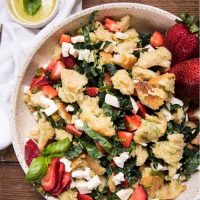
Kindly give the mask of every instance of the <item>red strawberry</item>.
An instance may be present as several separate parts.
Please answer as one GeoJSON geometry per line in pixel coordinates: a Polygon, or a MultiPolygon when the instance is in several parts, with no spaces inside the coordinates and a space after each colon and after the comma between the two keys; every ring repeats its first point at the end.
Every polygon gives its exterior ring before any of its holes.
{"type": "Polygon", "coordinates": [[[25,160],[27,165],[30,166],[31,163],[33,159],[39,156],[40,155],[40,151],[36,143],[31,139],[30,139],[26,142],[25,147],[25,160]]]}
{"type": "Polygon", "coordinates": [[[34,92],[38,89],[42,89],[40,88],[45,85],[49,85],[51,82],[47,77],[43,76],[38,76],[40,77],[35,76],[30,85],[30,88],[31,92],[35,93],[34,92]]]}
{"type": "Polygon", "coordinates": [[[48,168],[47,174],[43,178],[41,181],[41,184],[44,191],[49,192],[54,189],[57,183],[59,169],[59,165],[60,165],[59,159],[55,158],[53,159],[52,159],[51,163],[48,168]]]}
{"type": "Polygon", "coordinates": [[[96,97],[98,94],[98,90],[100,90],[96,87],[89,87],[87,88],[86,88],[85,92],[87,92],[85,93],[91,97],[96,97]]]}
{"type": "Polygon", "coordinates": [[[66,130],[70,133],[78,137],[80,137],[82,134],[82,132],[76,129],[74,125],[70,124],[69,124],[67,125],[66,126],[66,130]]]}
{"type": "Polygon", "coordinates": [[[94,199],[90,196],[85,194],[81,194],[79,192],[77,198],[78,196],[78,200],[92,200],[94,199]]]}
{"type": "Polygon", "coordinates": [[[104,75],[104,79],[106,83],[106,85],[112,85],[112,83],[109,73],[105,73],[104,75]]]}
{"type": "Polygon", "coordinates": [[[132,131],[136,130],[140,127],[141,123],[141,117],[137,115],[133,115],[131,116],[125,115],[124,119],[125,121],[127,131],[132,131]]]}
{"type": "Polygon", "coordinates": [[[63,65],[67,66],[65,67],[69,69],[73,69],[73,68],[75,64],[75,58],[71,55],[67,56],[69,57],[63,57],[62,55],[60,60],[65,64],[63,65]]]}
{"type": "Polygon", "coordinates": [[[129,186],[128,180],[126,178],[126,180],[121,182],[121,186],[124,188],[128,188],[129,186]]]}
{"type": "Polygon", "coordinates": [[[106,18],[104,22],[104,27],[107,29],[112,32],[116,32],[120,30],[120,28],[119,24],[115,21],[109,18],[106,18]]]}
{"type": "Polygon", "coordinates": [[[136,186],[135,190],[132,194],[129,200],[147,200],[148,198],[147,194],[144,188],[142,187],[144,186],[139,185],[137,186],[136,186]]]}
{"type": "Polygon", "coordinates": [[[176,95],[181,98],[186,97],[187,97],[192,100],[197,101],[198,101],[199,97],[199,93],[200,75],[200,69],[199,65],[200,59],[198,58],[194,58],[189,60],[188,60],[177,64],[170,69],[169,71],[170,73],[174,73],[176,75],[176,79],[175,83],[176,87],[176,95]]]}
{"type": "Polygon", "coordinates": [[[122,131],[117,131],[118,137],[121,139],[123,139],[123,141],[121,141],[121,144],[125,147],[129,147],[133,138],[134,134],[130,132],[122,131]]]}
{"type": "Polygon", "coordinates": [[[65,67],[64,63],[61,61],[57,61],[57,62],[51,73],[51,76],[52,80],[59,80],[61,77],[61,73],[62,71],[65,67]]]}
{"type": "Polygon", "coordinates": [[[42,87],[42,92],[43,90],[44,95],[51,99],[57,96],[58,94],[57,90],[52,86],[50,85],[46,85],[42,87]]]}
{"type": "Polygon", "coordinates": [[[150,42],[151,46],[155,47],[159,47],[164,45],[164,38],[160,32],[156,31],[155,31],[152,36],[151,35],[150,42]]]}
{"type": "Polygon", "coordinates": [[[66,34],[62,34],[60,39],[60,43],[64,42],[71,43],[71,36],[66,34]]]}
{"type": "Polygon", "coordinates": [[[64,163],[60,162],[59,167],[57,179],[56,184],[54,187],[54,189],[50,192],[53,194],[57,192],[58,192],[59,188],[60,189],[62,181],[63,175],[65,170],[65,166],[64,163]]]}
{"type": "Polygon", "coordinates": [[[171,51],[172,55],[172,64],[175,64],[188,59],[196,57],[198,55],[199,47],[199,39],[196,34],[198,32],[198,28],[195,23],[191,20],[193,18],[187,14],[183,14],[182,17],[181,17],[183,21],[177,23],[168,29],[165,35],[165,46],[171,51]]]}
{"type": "Polygon", "coordinates": [[[139,108],[138,112],[141,117],[144,118],[145,118],[146,113],[147,115],[147,110],[145,106],[138,100],[137,102],[136,102],[139,108]]]}
{"type": "Polygon", "coordinates": [[[52,62],[51,60],[46,69],[47,70],[51,72],[54,68],[56,66],[57,62],[56,60],[52,60],[52,62]]]}

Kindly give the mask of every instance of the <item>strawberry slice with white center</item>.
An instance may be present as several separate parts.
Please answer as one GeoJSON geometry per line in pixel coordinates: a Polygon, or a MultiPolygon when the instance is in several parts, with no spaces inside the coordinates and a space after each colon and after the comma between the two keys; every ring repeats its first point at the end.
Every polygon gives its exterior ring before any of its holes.
{"type": "Polygon", "coordinates": [[[120,139],[121,139],[123,140],[119,142],[125,147],[129,147],[133,138],[134,134],[131,132],[121,131],[117,131],[117,134],[120,139]]]}
{"type": "Polygon", "coordinates": [[[57,182],[59,171],[60,162],[58,158],[53,158],[55,159],[52,159],[51,163],[48,168],[47,174],[43,178],[41,181],[41,184],[44,191],[49,192],[54,189],[57,183],[57,182]]]}
{"type": "Polygon", "coordinates": [[[132,194],[129,200],[147,200],[148,199],[147,194],[144,188],[142,187],[144,186],[139,185],[137,186],[136,186],[135,190],[132,194]]]}
{"type": "Polygon", "coordinates": [[[61,73],[64,68],[65,70],[65,64],[61,61],[57,61],[57,62],[51,73],[51,76],[52,80],[59,80],[61,77],[61,73]]]}
{"type": "Polygon", "coordinates": [[[25,147],[25,160],[27,165],[30,166],[31,163],[33,159],[39,156],[40,155],[40,151],[37,144],[31,139],[30,139],[26,142],[25,147]]]}
{"type": "Polygon", "coordinates": [[[67,125],[66,126],[66,130],[70,133],[78,137],[80,137],[82,134],[82,132],[76,129],[74,125],[70,124],[69,124],[67,125]]]}
{"type": "Polygon", "coordinates": [[[130,115],[125,115],[124,120],[125,120],[126,130],[129,131],[134,131],[138,129],[140,127],[141,123],[141,117],[139,115],[135,115],[129,116],[130,115]]]}
{"type": "Polygon", "coordinates": [[[50,85],[46,85],[42,87],[42,92],[43,90],[44,95],[51,99],[57,96],[58,94],[57,90],[52,86],[50,85]]]}

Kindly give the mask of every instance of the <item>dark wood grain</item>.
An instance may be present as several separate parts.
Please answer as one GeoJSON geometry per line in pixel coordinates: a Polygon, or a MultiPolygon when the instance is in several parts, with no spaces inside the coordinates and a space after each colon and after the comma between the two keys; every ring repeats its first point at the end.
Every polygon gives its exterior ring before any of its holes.
{"type": "MultiPolygon", "coordinates": [[[[33,191],[32,186],[24,181],[24,174],[18,162],[14,152],[12,146],[11,146],[5,150],[0,151],[0,200],[38,200],[43,199],[37,192],[33,191]]],[[[168,11],[172,13],[177,15],[186,10],[191,14],[198,17],[199,13],[198,9],[199,7],[199,0],[190,0],[192,1],[184,0],[129,0],[83,0],[83,9],[87,8],[105,3],[118,2],[130,2],[141,3],[150,5],[155,6],[168,11]]]]}

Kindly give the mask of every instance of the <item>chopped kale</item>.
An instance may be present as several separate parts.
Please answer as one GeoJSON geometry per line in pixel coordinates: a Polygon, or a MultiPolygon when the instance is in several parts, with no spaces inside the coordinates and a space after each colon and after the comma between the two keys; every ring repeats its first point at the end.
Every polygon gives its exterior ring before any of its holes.
{"type": "Polygon", "coordinates": [[[103,68],[105,72],[110,72],[108,73],[112,76],[115,74],[116,70],[116,68],[114,64],[110,63],[109,64],[105,64],[101,67],[103,68]]]}
{"type": "Polygon", "coordinates": [[[139,33],[139,37],[140,41],[138,44],[139,47],[146,47],[144,46],[149,45],[151,36],[151,34],[139,33]]]}

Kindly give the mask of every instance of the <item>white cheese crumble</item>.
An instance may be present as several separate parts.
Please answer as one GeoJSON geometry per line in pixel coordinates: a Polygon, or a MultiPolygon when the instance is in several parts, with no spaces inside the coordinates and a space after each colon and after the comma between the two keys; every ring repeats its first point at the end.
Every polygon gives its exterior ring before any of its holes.
{"type": "Polygon", "coordinates": [[[133,109],[134,114],[136,114],[138,112],[139,108],[135,100],[131,97],[130,98],[133,109]]]}
{"type": "Polygon", "coordinates": [[[39,119],[38,115],[38,111],[34,111],[36,112],[33,112],[33,116],[36,121],[40,120],[39,119]]]}
{"type": "Polygon", "coordinates": [[[116,32],[115,34],[116,38],[124,40],[128,38],[130,36],[128,34],[120,32],[116,32]]]}
{"type": "Polygon", "coordinates": [[[114,107],[119,108],[120,106],[119,102],[116,96],[110,95],[111,94],[106,94],[105,99],[105,103],[106,103],[114,107]]]}
{"type": "Polygon", "coordinates": [[[88,181],[88,187],[91,191],[92,190],[97,187],[101,184],[101,182],[98,175],[95,176],[88,181]]]}
{"type": "Polygon", "coordinates": [[[170,102],[172,105],[177,104],[181,106],[185,105],[182,103],[184,102],[179,99],[174,97],[172,97],[170,101],[170,102]]]}
{"type": "Polygon", "coordinates": [[[52,115],[54,113],[58,110],[58,108],[54,101],[50,99],[45,97],[46,96],[40,96],[40,99],[41,103],[45,105],[46,109],[42,109],[41,111],[43,112],[48,116],[52,115]]]}
{"type": "Polygon", "coordinates": [[[69,104],[68,106],[67,104],[66,111],[69,112],[73,112],[74,111],[74,107],[73,106],[69,104]]]}
{"type": "Polygon", "coordinates": [[[148,145],[145,143],[141,143],[142,146],[145,147],[148,145]]]}
{"type": "Polygon", "coordinates": [[[114,176],[113,175],[113,179],[112,179],[115,185],[119,185],[122,181],[125,181],[124,174],[121,172],[120,172],[114,176]]]}
{"type": "Polygon", "coordinates": [[[60,162],[64,163],[65,167],[65,171],[67,172],[71,172],[72,168],[71,169],[71,164],[72,162],[66,158],[62,158],[61,157],[60,162]]]}
{"type": "Polygon", "coordinates": [[[119,190],[116,194],[120,199],[121,200],[127,200],[133,192],[133,189],[131,188],[126,188],[128,189],[123,189],[119,190]]]}
{"type": "Polygon", "coordinates": [[[87,194],[92,192],[88,187],[88,182],[81,180],[80,181],[76,181],[76,187],[80,193],[81,194],[87,194]]]}
{"type": "Polygon", "coordinates": [[[162,114],[166,117],[167,121],[173,120],[172,119],[172,115],[171,114],[167,109],[163,108],[160,110],[162,114]]]}
{"type": "Polygon", "coordinates": [[[78,60],[85,60],[87,63],[94,62],[95,58],[94,57],[94,51],[93,50],[91,51],[87,49],[85,49],[81,50],[83,49],[79,50],[79,53],[78,60]]]}
{"type": "Polygon", "coordinates": [[[70,43],[63,42],[62,45],[62,53],[63,57],[67,57],[70,55],[68,54],[75,56],[73,57],[78,57],[79,52],[78,51],[78,50],[73,48],[75,47],[70,43]]]}
{"type": "Polygon", "coordinates": [[[71,37],[72,44],[73,43],[77,43],[84,42],[84,36],[80,35],[81,36],[77,36],[71,37]]]}
{"type": "Polygon", "coordinates": [[[75,128],[78,130],[83,131],[83,128],[84,124],[82,120],[78,119],[74,121],[75,128]]]}
{"type": "Polygon", "coordinates": [[[118,167],[123,168],[124,167],[124,163],[129,159],[129,153],[128,152],[124,152],[122,153],[118,156],[113,157],[113,160],[118,167]]]}
{"type": "Polygon", "coordinates": [[[24,87],[23,93],[24,91],[24,94],[28,94],[29,90],[30,90],[30,86],[26,85],[24,87]]]}
{"type": "Polygon", "coordinates": [[[76,170],[72,172],[72,177],[74,178],[83,179],[90,180],[91,179],[90,172],[91,172],[90,168],[86,167],[85,170],[76,170]]]}

